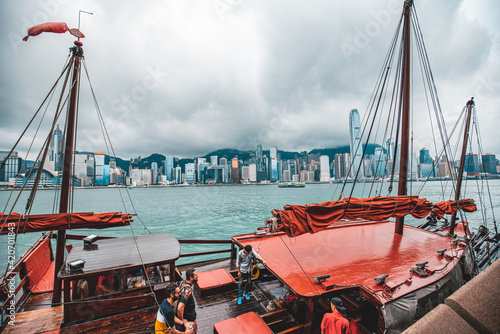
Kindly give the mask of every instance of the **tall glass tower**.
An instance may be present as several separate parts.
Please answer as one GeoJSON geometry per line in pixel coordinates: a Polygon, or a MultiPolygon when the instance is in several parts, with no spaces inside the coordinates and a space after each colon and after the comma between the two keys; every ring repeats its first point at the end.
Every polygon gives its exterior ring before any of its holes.
{"type": "Polygon", "coordinates": [[[166,159],[163,163],[164,163],[164,170],[163,172],[165,176],[166,174],[167,181],[173,181],[174,179],[174,158],[172,155],[168,155],[167,154],[166,159]]]}
{"type": "Polygon", "coordinates": [[[262,145],[260,144],[259,143],[256,147],[256,160],[257,170],[258,172],[262,172],[265,171],[265,166],[263,162],[262,145]]]}
{"type": "Polygon", "coordinates": [[[278,177],[277,158],[277,147],[271,147],[270,149],[271,165],[270,178],[271,182],[275,182],[278,181],[278,177]]]}
{"type": "Polygon", "coordinates": [[[351,169],[352,177],[356,176],[358,172],[358,167],[360,169],[358,176],[360,178],[364,177],[363,168],[360,168],[361,161],[362,161],[362,152],[363,150],[361,142],[360,119],[358,109],[354,109],[350,111],[349,120],[350,142],[350,148],[351,162],[352,166],[351,169]]]}
{"type": "Polygon", "coordinates": [[[49,161],[53,161],[54,163],[54,171],[58,171],[62,169],[62,167],[61,163],[63,154],[62,155],[63,141],[63,134],[59,127],[59,125],[57,125],[57,127],[54,131],[52,135],[52,139],[50,143],[50,152],[49,161]]]}

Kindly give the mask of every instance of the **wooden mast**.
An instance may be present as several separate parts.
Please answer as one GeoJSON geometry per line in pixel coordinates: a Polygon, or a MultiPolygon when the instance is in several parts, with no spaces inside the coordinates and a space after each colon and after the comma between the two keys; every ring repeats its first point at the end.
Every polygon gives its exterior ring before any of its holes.
{"type": "MultiPolygon", "coordinates": [[[[63,173],[60,198],[59,213],[68,213],[69,197],[71,182],[73,151],[75,132],[76,110],[78,91],[81,60],[83,56],[82,42],[78,41],[74,41],[75,46],[71,48],[72,56],[74,60],[73,77],[71,83],[71,89],[70,102],[67,117],[67,122],[64,157],[63,173]]],[[[58,277],[58,273],[62,266],[64,259],[64,251],[66,240],[66,230],[60,230],[57,234],[57,244],[55,260],[53,296],[52,305],[59,305],[61,301],[61,281],[58,277]]]]}
{"type": "MultiPolygon", "coordinates": [[[[402,81],[401,79],[401,119],[402,124],[401,133],[401,139],[400,162],[398,188],[398,196],[402,196],[407,195],[407,179],[408,167],[409,145],[410,102],[410,32],[411,24],[410,19],[411,7],[413,4],[413,0],[407,0],[404,4],[404,8],[403,13],[404,17],[403,36],[403,41],[404,45],[403,52],[402,81]]],[[[395,233],[401,235],[403,235],[404,217],[396,218],[395,233]]]]}
{"type": "MultiPolygon", "coordinates": [[[[457,203],[460,198],[461,187],[462,181],[463,172],[464,172],[465,159],[469,134],[472,115],[472,108],[474,104],[473,98],[467,102],[467,109],[468,107],[466,123],[464,134],[462,150],[459,169],[455,194],[455,200],[457,203]]],[[[458,210],[452,214],[451,223],[449,234],[452,235],[454,234],[455,223],[458,210]]]]}

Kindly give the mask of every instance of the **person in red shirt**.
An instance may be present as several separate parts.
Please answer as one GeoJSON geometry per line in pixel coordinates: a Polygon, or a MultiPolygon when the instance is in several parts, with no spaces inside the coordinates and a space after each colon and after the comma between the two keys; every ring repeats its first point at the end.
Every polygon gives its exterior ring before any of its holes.
{"type": "Polygon", "coordinates": [[[353,316],[354,316],[354,319],[351,320],[349,326],[351,334],[361,334],[361,331],[358,324],[359,324],[362,319],[362,317],[360,313],[359,312],[355,312],[353,316]]]}
{"type": "Polygon", "coordinates": [[[349,321],[341,315],[339,311],[345,311],[341,298],[333,297],[330,301],[332,313],[326,313],[323,318],[321,325],[321,334],[351,334],[349,327],[349,321]]]}

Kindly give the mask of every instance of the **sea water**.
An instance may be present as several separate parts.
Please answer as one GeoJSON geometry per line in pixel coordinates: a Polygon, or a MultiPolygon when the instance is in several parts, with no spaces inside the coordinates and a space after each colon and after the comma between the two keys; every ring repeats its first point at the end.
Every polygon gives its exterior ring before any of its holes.
{"type": "MultiPolygon", "coordinates": [[[[72,193],[73,199],[69,202],[73,212],[100,212],[117,211],[137,214],[131,226],[97,230],[70,230],[69,234],[93,234],[111,236],[127,236],[166,232],[170,233],[179,239],[220,239],[229,240],[231,236],[253,232],[269,218],[273,209],[281,209],[288,204],[307,204],[336,200],[350,195],[352,184],[347,184],[341,194],[342,184],[308,184],[303,188],[280,188],[274,184],[264,185],[178,186],[135,188],[123,188],[113,187],[86,189],[75,189],[72,193]]],[[[480,181],[468,180],[465,187],[467,192],[465,197],[474,199],[478,207],[478,212],[467,214],[466,218],[470,223],[471,230],[476,231],[480,225],[487,223],[489,228],[493,230],[493,218],[488,196],[484,198],[485,211],[481,210],[479,192],[488,195],[487,185],[480,181]],[[478,186],[483,189],[478,192],[478,186]]],[[[408,185],[409,193],[418,194],[434,203],[449,199],[453,190],[450,185],[437,181],[425,183],[421,182],[413,182],[408,185]]],[[[57,207],[59,199],[55,195],[53,190],[38,190],[31,214],[51,213],[57,207]]],[[[388,196],[388,183],[372,183],[358,184],[353,192],[353,197],[388,196]]],[[[40,236],[41,232],[18,235],[15,256],[19,258],[40,236]]],[[[500,180],[489,180],[489,189],[495,214],[500,214],[500,180]]],[[[229,245],[202,245],[182,244],[180,253],[189,253],[220,249],[227,249],[229,245]]],[[[0,191],[0,212],[7,212],[19,193],[18,191],[0,191]],[[10,205],[5,209],[7,201],[10,205]]],[[[4,271],[7,265],[8,243],[7,236],[3,235],[0,239],[0,270],[4,271]]],[[[23,213],[29,193],[24,191],[17,201],[14,212],[23,213]]],[[[422,221],[407,217],[405,223],[414,225],[422,221]]],[[[200,258],[181,258],[181,262],[200,260],[200,258]]],[[[226,256],[222,253],[202,258],[204,259],[226,256]]],[[[394,190],[390,195],[396,195],[398,190],[394,190]]],[[[78,241],[69,240],[72,244],[78,241]]]]}

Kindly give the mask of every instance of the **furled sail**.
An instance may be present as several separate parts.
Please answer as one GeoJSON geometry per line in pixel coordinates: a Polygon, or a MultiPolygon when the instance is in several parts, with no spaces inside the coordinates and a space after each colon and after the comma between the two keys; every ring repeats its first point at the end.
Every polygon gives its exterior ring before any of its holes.
{"type": "Polygon", "coordinates": [[[27,41],[30,36],[36,36],[44,32],[60,33],[64,33],[68,31],[73,35],[79,38],[85,38],[84,34],[79,31],[79,30],[75,28],[71,29],[63,22],[49,22],[36,25],[28,29],[28,35],[23,38],[23,41],[27,41]]]}
{"type": "Polygon", "coordinates": [[[401,217],[411,214],[415,218],[419,219],[431,215],[437,219],[442,218],[444,214],[452,214],[460,209],[466,212],[473,212],[477,209],[473,199],[464,199],[457,201],[447,201],[434,204],[423,198],[416,196],[399,196],[383,197],[379,196],[371,198],[345,198],[339,201],[334,201],[315,204],[301,205],[286,205],[283,210],[272,210],[273,218],[266,221],[273,231],[284,231],[288,236],[292,237],[307,233],[315,233],[324,229],[333,223],[341,219],[363,219],[379,221],[390,218],[401,217]]]}
{"type": "Polygon", "coordinates": [[[89,212],[87,213],[64,213],[52,214],[30,215],[21,215],[17,213],[12,213],[8,215],[0,213],[0,234],[15,233],[21,233],[45,231],[57,230],[76,229],[84,228],[99,229],[130,225],[130,222],[133,221],[131,214],[124,214],[120,212],[113,212],[95,213],[89,212]]]}

